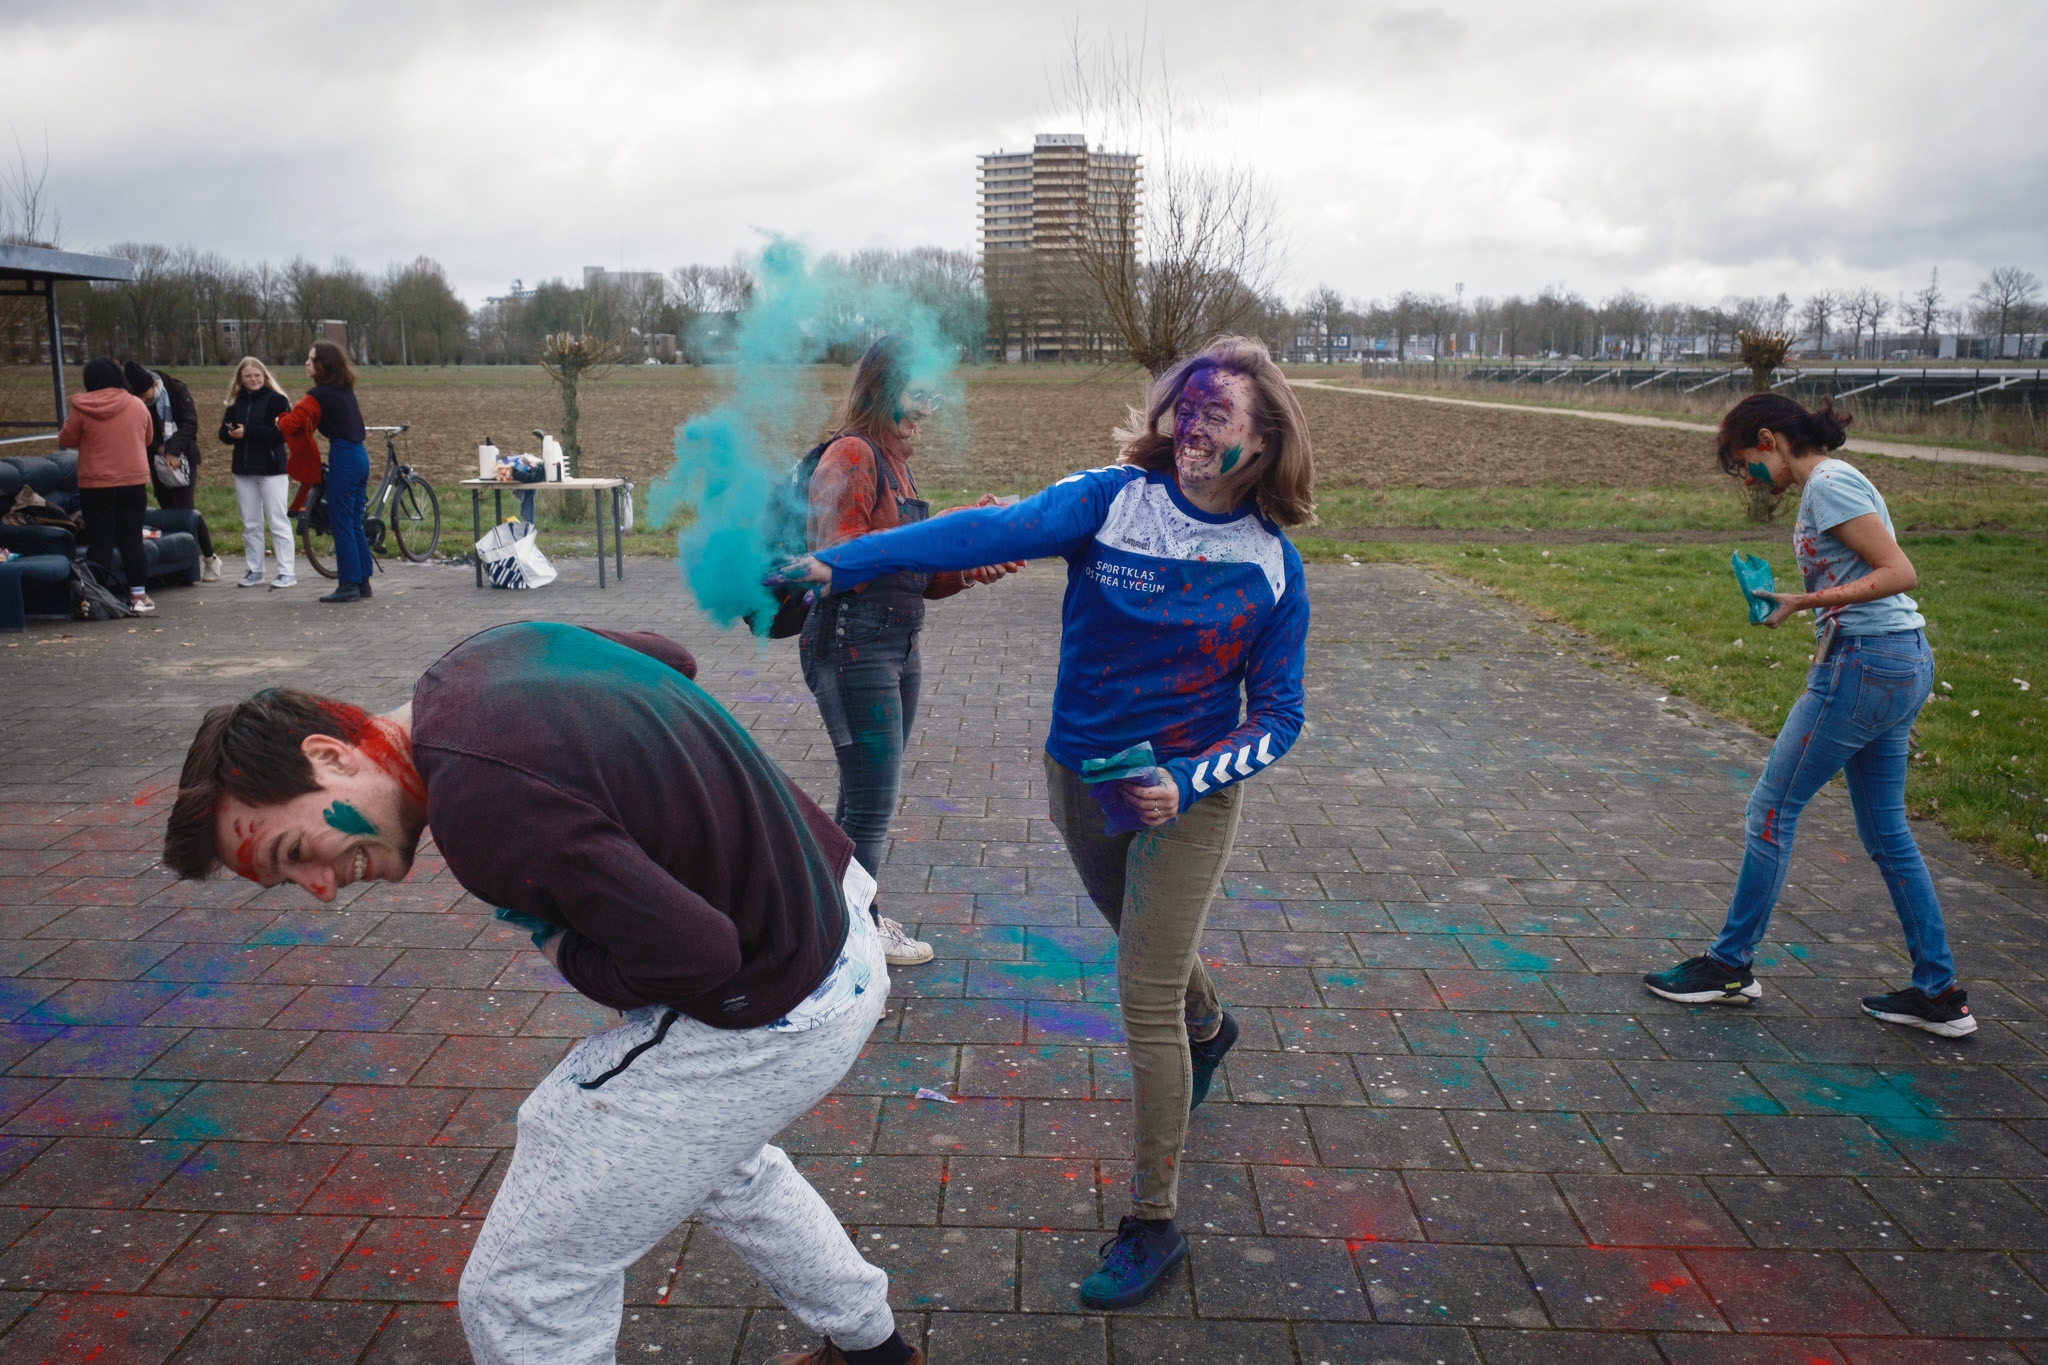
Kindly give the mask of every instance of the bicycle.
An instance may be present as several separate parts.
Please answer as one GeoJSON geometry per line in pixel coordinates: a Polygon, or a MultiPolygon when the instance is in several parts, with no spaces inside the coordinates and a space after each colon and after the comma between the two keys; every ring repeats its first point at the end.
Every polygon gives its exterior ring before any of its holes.
{"type": "MultiPolygon", "coordinates": [[[[410,429],[408,423],[395,426],[371,426],[365,431],[385,434],[387,458],[382,481],[365,501],[364,532],[373,556],[386,554],[387,534],[403,558],[412,563],[426,562],[433,556],[441,534],[441,518],[434,486],[398,458],[396,438],[410,429]]],[[[324,482],[309,491],[303,509],[295,515],[303,555],[310,566],[323,578],[336,579],[333,536],[325,505],[324,482]]]]}

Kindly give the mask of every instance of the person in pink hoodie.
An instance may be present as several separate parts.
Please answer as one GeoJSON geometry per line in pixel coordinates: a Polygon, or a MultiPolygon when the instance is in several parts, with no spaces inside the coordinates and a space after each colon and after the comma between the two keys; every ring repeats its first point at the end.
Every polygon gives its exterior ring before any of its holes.
{"type": "Polygon", "coordinates": [[[59,434],[59,446],[78,451],[77,478],[81,512],[85,522],[89,562],[111,571],[115,548],[119,547],[123,570],[130,583],[131,609],[142,614],[156,610],[145,586],[146,563],[143,533],[149,478],[148,449],[153,431],[149,410],[127,388],[121,367],[109,359],[96,359],[87,363],[84,373],[86,392],[71,398],[71,412],[59,434]]]}

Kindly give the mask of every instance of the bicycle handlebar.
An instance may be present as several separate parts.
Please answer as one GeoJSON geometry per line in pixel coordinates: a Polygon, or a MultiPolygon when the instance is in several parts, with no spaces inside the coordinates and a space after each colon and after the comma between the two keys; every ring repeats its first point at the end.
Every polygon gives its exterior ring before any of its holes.
{"type": "Polygon", "coordinates": [[[409,430],[409,423],[393,426],[366,426],[365,430],[371,432],[403,433],[409,430]]]}

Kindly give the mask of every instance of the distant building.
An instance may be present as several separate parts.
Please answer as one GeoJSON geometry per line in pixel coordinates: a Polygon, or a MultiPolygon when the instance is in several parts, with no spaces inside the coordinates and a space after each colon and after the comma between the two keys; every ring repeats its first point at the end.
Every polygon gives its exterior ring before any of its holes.
{"type": "Polygon", "coordinates": [[[1140,188],[1140,158],[1135,154],[1091,150],[1081,134],[1038,134],[1028,152],[999,151],[979,158],[980,237],[990,306],[989,345],[994,356],[1012,361],[1102,357],[1110,337],[1079,268],[1084,249],[1100,249],[1104,233],[1123,235],[1125,250],[1135,250],[1140,188]]]}

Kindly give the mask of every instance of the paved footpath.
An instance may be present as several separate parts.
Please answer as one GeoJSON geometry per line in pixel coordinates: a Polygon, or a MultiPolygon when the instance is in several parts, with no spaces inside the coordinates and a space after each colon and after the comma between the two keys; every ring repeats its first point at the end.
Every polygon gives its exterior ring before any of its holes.
{"type": "MultiPolygon", "coordinates": [[[[1711,435],[1717,430],[1716,425],[1643,415],[1524,403],[1477,400],[1438,394],[1369,387],[1332,380],[1292,380],[1294,386],[1440,404],[1577,418],[1627,425],[1665,428],[1711,435]]],[[[1874,439],[1852,434],[1843,448],[1849,453],[1860,453],[1933,462],[1973,465],[2037,473],[2048,472],[2048,457],[1874,439]]]]}
{"type": "MultiPolygon", "coordinates": [[[[1245,1037],[1190,1133],[1182,1218],[1196,1245],[1186,1269],[1139,1311],[1081,1313],[1073,1291],[1124,1207],[1130,1085],[1113,1003],[1112,947],[1045,820],[1038,753],[1055,669],[1059,578],[1045,568],[932,610],[924,711],[883,891],[888,909],[937,945],[935,963],[899,972],[890,1011],[857,1067],[783,1142],[890,1276],[905,1330],[940,1362],[1836,1362],[2048,1362],[2048,894],[1923,827],[1982,1032],[1946,1043],[1860,1018],[1858,995],[1907,981],[1895,921],[1835,788],[1816,805],[1761,968],[1764,1003],[1746,1014],[1649,999],[1636,976],[1700,948],[1732,884],[1742,803],[1765,743],[1658,697],[1517,612],[1410,568],[1314,568],[1308,731],[1288,759],[1248,785],[1248,818],[1204,948],[1245,1037]],[[913,1100],[917,1086],[955,1091],[958,1105],[913,1100]]],[[[0,1361],[466,1361],[451,1305],[460,1267],[502,1171],[516,1103],[576,1038],[607,1021],[424,856],[415,879],[321,908],[295,890],[171,882],[155,860],[170,783],[201,710],[275,680],[392,706],[439,651],[479,626],[529,615],[669,631],[700,652],[704,681],[815,794],[829,794],[833,763],[786,643],[762,648],[696,620],[664,563],[636,560],[623,591],[597,592],[586,561],[540,594],[475,591],[467,568],[397,567],[362,609],[216,586],[164,593],[158,618],[0,637],[0,1044],[0,1361]]],[[[748,1364],[805,1336],[714,1236],[684,1226],[631,1271],[620,1359],[748,1364]]]]}

